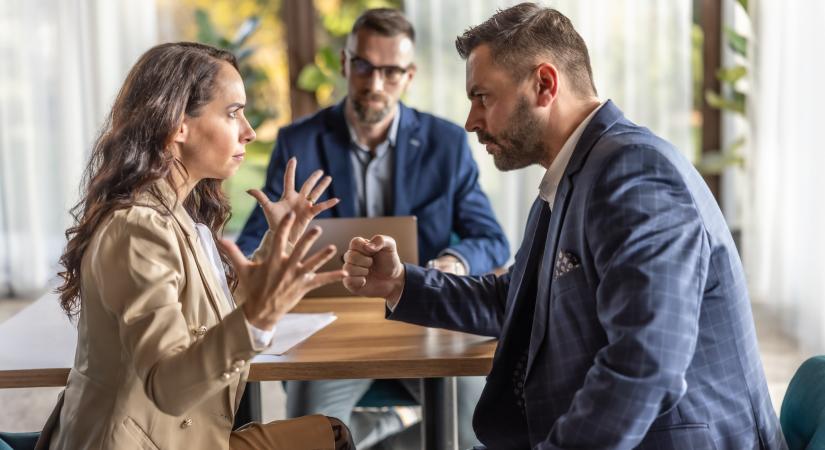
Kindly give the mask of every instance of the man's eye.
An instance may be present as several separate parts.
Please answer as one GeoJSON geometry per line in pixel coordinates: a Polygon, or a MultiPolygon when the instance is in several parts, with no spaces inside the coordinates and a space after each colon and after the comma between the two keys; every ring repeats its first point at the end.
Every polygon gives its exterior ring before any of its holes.
{"type": "Polygon", "coordinates": [[[237,118],[237,111],[233,111],[229,113],[229,117],[233,119],[237,118]]]}

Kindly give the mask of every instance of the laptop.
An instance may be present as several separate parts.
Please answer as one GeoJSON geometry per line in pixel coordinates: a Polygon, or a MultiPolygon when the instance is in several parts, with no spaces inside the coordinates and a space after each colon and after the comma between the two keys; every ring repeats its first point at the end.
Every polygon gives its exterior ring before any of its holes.
{"type": "MultiPolygon", "coordinates": [[[[361,237],[369,239],[378,234],[386,235],[395,238],[400,259],[403,263],[418,264],[417,220],[415,216],[394,216],[386,217],[323,218],[313,220],[309,226],[319,226],[323,232],[308,253],[308,255],[330,244],[335,245],[337,249],[337,254],[321,267],[318,272],[340,269],[343,265],[343,255],[348,250],[350,241],[355,237],[361,237]]],[[[342,281],[323,286],[307,293],[307,297],[340,297],[353,295],[344,287],[342,281]]]]}

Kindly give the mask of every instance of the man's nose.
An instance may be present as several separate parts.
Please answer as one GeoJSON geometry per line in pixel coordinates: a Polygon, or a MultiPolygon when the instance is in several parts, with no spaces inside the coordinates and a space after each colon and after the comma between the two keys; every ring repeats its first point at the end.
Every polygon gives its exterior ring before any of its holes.
{"type": "Polygon", "coordinates": [[[369,76],[369,85],[372,91],[379,91],[377,92],[383,91],[384,81],[385,83],[383,72],[377,69],[373,69],[369,76]]]}

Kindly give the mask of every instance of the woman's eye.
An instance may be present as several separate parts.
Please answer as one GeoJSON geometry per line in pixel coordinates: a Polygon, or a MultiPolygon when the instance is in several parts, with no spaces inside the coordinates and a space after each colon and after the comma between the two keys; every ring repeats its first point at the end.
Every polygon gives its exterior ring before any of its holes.
{"type": "Polygon", "coordinates": [[[237,118],[237,111],[233,111],[229,113],[229,117],[233,119],[237,118]]]}

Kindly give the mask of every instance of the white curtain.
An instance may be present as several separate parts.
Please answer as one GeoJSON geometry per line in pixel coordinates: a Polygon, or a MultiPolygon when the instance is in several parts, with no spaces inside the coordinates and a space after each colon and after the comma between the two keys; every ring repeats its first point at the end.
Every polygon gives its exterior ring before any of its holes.
{"type": "Polygon", "coordinates": [[[71,223],[68,211],[78,200],[80,178],[94,138],[127,71],[141,53],[156,42],[156,17],[154,1],[105,0],[1,0],[0,5],[0,151],[0,297],[37,295],[56,274],[58,258],[65,244],[64,231],[71,223]]]}
{"type": "MultiPolygon", "coordinates": [[[[597,89],[601,99],[612,99],[633,122],[646,126],[673,143],[689,156],[693,151],[690,123],[692,105],[691,72],[690,64],[692,9],[690,0],[559,0],[538,2],[553,7],[570,18],[588,46],[597,89]]],[[[515,1],[492,0],[458,1],[424,0],[405,0],[406,12],[416,29],[416,59],[419,69],[407,100],[411,105],[449,119],[463,126],[470,105],[466,98],[464,63],[458,56],[454,46],[455,37],[471,26],[481,23],[499,9],[519,3],[515,1]]],[[[471,135],[475,157],[481,169],[481,182],[513,247],[520,242],[528,210],[537,193],[538,185],[544,170],[538,167],[507,173],[498,172],[490,158],[471,135]]]]}
{"type": "Polygon", "coordinates": [[[752,48],[752,88],[748,108],[751,118],[751,153],[747,162],[750,193],[743,233],[745,259],[754,300],[769,304],[779,316],[786,331],[795,336],[807,351],[825,353],[825,213],[825,178],[822,174],[825,163],[822,133],[825,69],[825,2],[814,0],[784,2],[758,0],[750,2],[754,38],[752,48]]]}

